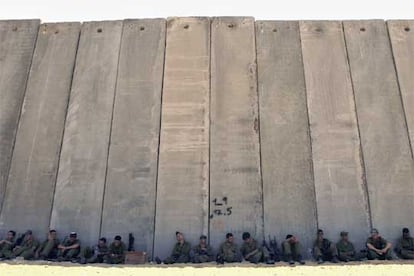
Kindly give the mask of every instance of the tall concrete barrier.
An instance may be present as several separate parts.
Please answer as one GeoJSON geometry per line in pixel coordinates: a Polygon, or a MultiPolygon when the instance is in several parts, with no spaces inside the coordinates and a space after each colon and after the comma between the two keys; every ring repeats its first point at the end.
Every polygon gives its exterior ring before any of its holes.
{"type": "Polygon", "coordinates": [[[287,22],[277,21],[257,21],[256,26],[256,34],[258,73],[258,81],[260,120],[260,138],[263,185],[264,228],[265,238],[276,236],[279,241],[283,240],[287,234],[295,234],[301,241],[304,252],[311,247],[314,239],[317,225],[315,192],[313,179],[312,158],[306,98],[306,91],[302,59],[302,55],[298,22],[294,21],[287,22]]]}
{"type": "Polygon", "coordinates": [[[324,230],[327,237],[335,241],[339,238],[339,231],[348,230],[352,240],[358,248],[363,248],[370,228],[370,216],[368,199],[364,180],[363,159],[361,152],[360,141],[353,92],[341,22],[335,21],[328,22],[322,21],[301,21],[300,26],[304,68],[306,82],[310,127],[312,142],[312,150],[318,218],[318,226],[324,230]]]}
{"type": "Polygon", "coordinates": [[[79,237],[85,245],[95,243],[100,233],[102,207],[103,202],[111,124],[121,36],[122,30],[122,21],[86,22],[82,27],[75,67],[62,147],[50,226],[57,229],[62,234],[66,234],[70,231],[78,232],[79,237]]]}
{"type": "Polygon", "coordinates": [[[167,24],[166,52],[162,104],[162,112],[158,178],[156,208],[154,251],[156,255],[163,258],[170,254],[175,241],[175,231],[182,231],[189,242],[196,244],[200,235],[208,233],[209,159],[209,119],[210,89],[209,85],[210,67],[210,22],[208,18],[169,18],[167,24]]]}
{"type": "MultiPolygon", "coordinates": [[[[4,197],[14,145],[15,137],[26,87],[26,83],[29,71],[33,53],[39,26],[41,20],[10,20],[8,21],[0,21],[0,211],[3,204],[4,197]]],[[[1,229],[4,226],[0,225],[1,229]]]]}
{"type": "Polygon", "coordinates": [[[43,238],[48,232],[61,146],[65,120],[80,29],[80,23],[60,23],[58,24],[44,24],[40,27],[32,62],[19,127],[16,138],[5,199],[0,219],[0,224],[19,231],[24,231],[30,227],[36,236],[43,238]]]}
{"type": "Polygon", "coordinates": [[[102,220],[101,235],[111,239],[116,235],[120,235],[126,240],[129,233],[133,233],[135,238],[135,250],[147,251],[150,256],[152,251],[155,216],[155,204],[161,103],[161,97],[165,43],[165,26],[166,22],[163,18],[152,20],[125,20],[123,26],[116,91],[108,165],[102,220]]]}
{"type": "Polygon", "coordinates": [[[216,248],[225,238],[226,232],[231,232],[235,235],[236,243],[241,243],[241,236],[244,231],[248,231],[260,242],[263,238],[263,218],[262,189],[260,165],[259,125],[255,39],[255,30],[253,18],[245,17],[219,17],[212,20],[211,92],[211,128],[210,151],[210,238],[212,243],[216,248]]]}
{"type": "Polygon", "coordinates": [[[403,107],[397,80],[387,29],[384,21],[380,20],[372,21],[354,21],[344,22],[344,28],[354,90],[363,151],[372,217],[372,224],[386,237],[393,240],[400,235],[402,227],[414,228],[414,165],[409,143],[408,131],[405,121],[403,107]]]}
{"type": "Polygon", "coordinates": [[[390,37],[392,48],[394,61],[395,63],[401,96],[402,98],[407,127],[409,132],[412,155],[414,156],[414,78],[412,77],[414,70],[414,20],[394,20],[392,21],[388,21],[388,30],[390,37]]]}

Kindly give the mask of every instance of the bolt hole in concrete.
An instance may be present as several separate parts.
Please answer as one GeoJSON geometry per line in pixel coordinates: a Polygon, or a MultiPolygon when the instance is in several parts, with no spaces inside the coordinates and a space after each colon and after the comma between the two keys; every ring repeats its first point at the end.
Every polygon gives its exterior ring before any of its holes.
{"type": "Polygon", "coordinates": [[[14,32],[18,30],[18,28],[17,27],[13,27],[12,31],[14,32]]]}
{"type": "Polygon", "coordinates": [[[405,27],[404,29],[407,33],[408,31],[409,33],[410,29],[409,27],[405,27]]]}
{"type": "Polygon", "coordinates": [[[59,32],[59,30],[57,30],[53,33],[58,34],[59,32]]]}
{"type": "Polygon", "coordinates": [[[277,29],[276,28],[271,31],[276,32],[277,32],[277,29]]]}
{"type": "Polygon", "coordinates": [[[98,33],[102,33],[103,29],[102,31],[102,28],[98,28],[97,31],[98,33]]]}
{"type": "Polygon", "coordinates": [[[361,27],[360,30],[361,32],[365,32],[367,30],[363,27],[361,27]]]}
{"type": "Polygon", "coordinates": [[[189,29],[189,25],[184,25],[183,29],[184,28],[185,29],[189,29]]]}
{"type": "Polygon", "coordinates": [[[316,28],[315,31],[318,32],[322,32],[322,29],[320,28],[316,28]]]}
{"type": "Polygon", "coordinates": [[[234,26],[234,24],[228,24],[228,28],[233,28],[234,26]]]}
{"type": "Polygon", "coordinates": [[[141,26],[140,29],[140,31],[144,31],[145,29],[145,27],[141,26]]]}

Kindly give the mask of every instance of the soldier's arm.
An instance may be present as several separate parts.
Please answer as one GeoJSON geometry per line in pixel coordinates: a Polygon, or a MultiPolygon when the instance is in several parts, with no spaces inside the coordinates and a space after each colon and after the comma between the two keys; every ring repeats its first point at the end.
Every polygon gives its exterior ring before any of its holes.
{"type": "Polygon", "coordinates": [[[80,247],[80,243],[78,242],[70,246],[64,247],[67,249],[75,249],[80,247]]]}
{"type": "Polygon", "coordinates": [[[380,253],[380,250],[379,250],[372,245],[371,243],[367,242],[367,244],[366,244],[368,249],[372,250],[378,253],[380,253]]]}
{"type": "Polygon", "coordinates": [[[384,249],[381,251],[385,253],[386,252],[390,249],[391,249],[392,245],[391,243],[385,240],[386,245],[384,249]]]}

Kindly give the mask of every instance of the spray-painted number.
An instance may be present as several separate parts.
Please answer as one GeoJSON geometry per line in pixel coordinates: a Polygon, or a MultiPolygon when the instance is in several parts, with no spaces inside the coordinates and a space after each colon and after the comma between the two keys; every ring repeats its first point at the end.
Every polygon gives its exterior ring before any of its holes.
{"type": "Polygon", "coordinates": [[[215,216],[230,216],[232,213],[232,206],[228,206],[228,199],[227,197],[223,197],[220,199],[214,198],[212,201],[213,204],[212,213],[210,214],[210,218],[213,218],[215,216]]]}

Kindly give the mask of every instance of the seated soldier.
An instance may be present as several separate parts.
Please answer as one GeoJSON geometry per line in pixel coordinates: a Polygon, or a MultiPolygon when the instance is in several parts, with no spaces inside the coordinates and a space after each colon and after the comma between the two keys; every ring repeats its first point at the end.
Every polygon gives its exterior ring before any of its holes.
{"type": "Polygon", "coordinates": [[[379,235],[378,230],[374,228],[374,229],[371,230],[371,235],[367,240],[367,256],[369,260],[379,259],[380,260],[392,260],[391,251],[391,249],[392,245],[379,235]]]}
{"type": "Polygon", "coordinates": [[[126,245],[121,241],[122,237],[118,235],[114,237],[114,241],[110,244],[108,251],[108,253],[104,258],[104,262],[110,264],[120,264],[124,263],[125,259],[126,245]]]}
{"type": "MultiPolygon", "coordinates": [[[[185,241],[183,234],[177,230],[176,234],[176,238],[177,242],[174,246],[170,257],[166,258],[164,261],[165,264],[182,263],[186,263],[190,261],[190,256],[191,246],[189,242],[185,241]]],[[[157,257],[156,256],[156,261],[159,265],[162,261],[157,257]]]]}
{"type": "Polygon", "coordinates": [[[245,260],[250,262],[253,263],[265,262],[270,264],[275,262],[273,262],[269,261],[269,255],[267,249],[264,248],[257,243],[257,241],[252,238],[249,232],[245,232],[242,234],[242,238],[244,242],[240,249],[242,255],[245,260]]]}
{"type": "Polygon", "coordinates": [[[336,247],[338,252],[338,256],[339,260],[346,262],[353,261],[358,261],[359,259],[355,250],[353,243],[349,241],[348,234],[348,232],[344,231],[343,230],[340,234],[341,239],[337,242],[336,247]]]}
{"type": "Polygon", "coordinates": [[[80,255],[80,261],[78,261],[82,264],[91,263],[103,263],[108,253],[108,247],[106,243],[106,238],[102,237],[103,238],[100,238],[97,245],[93,248],[89,247],[90,246],[84,247],[82,249],[80,255]]]}
{"type": "Polygon", "coordinates": [[[226,240],[220,245],[217,257],[217,263],[222,264],[225,262],[230,262],[228,263],[237,262],[241,262],[241,256],[239,252],[237,244],[234,243],[234,238],[232,233],[227,233],[226,236],[226,240]]]}
{"type": "Polygon", "coordinates": [[[12,251],[15,245],[15,240],[16,232],[12,230],[8,231],[6,239],[0,240],[0,259],[10,259],[14,256],[13,255],[12,251]]]}
{"type": "Polygon", "coordinates": [[[39,241],[35,240],[31,230],[27,230],[24,236],[24,237],[23,241],[21,245],[17,246],[13,249],[13,256],[16,257],[22,257],[26,260],[29,260],[34,258],[35,257],[35,253],[37,249],[39,246],[39,241]]]}
{"type": "Polygon", "coordinates": [[[324,234],[322,229],[318,229],[317,234],[317,239],[315,240],[314,247],[314,251],[313,251],[315,258],[319,264],[323,263],[325,261],[333,261],[331,262],[336,263],[338,262],[337,255],[337,250],[335,246],[332,242],[327,239],[324,238],[324,234]]]}
{"type": "Polygon", "coordinates": [[[65,238],[63,242],[62,243],[58,245],[58,261],[76,261],[76,259],[80,252],[80,242],[77,238],[77,233],[75,232],[71,232],[69,236],[70,237],[65,238]]]}
{"type": "Polygon", "coordinates": [[[284,256],[286,261],[290,263],[289,264],[293,265],[296,261],[303,265],[306,263],[302,260],[301,251],[301,246],[298,239],[294,236],[290,234],[288,234],[285,240],[282,244],[282,252],[284,256]]]}
{"type": "Polygon", "coordinates": [[[410,233],[408,228],[403,228],[402,232],[402,236],[399,240],[396,248],[396,252],[400,258],[405,259],[414,259],[414,238],[410,236],[410,233]]]}
{"type": "Polygon", "coordinates": [[[40,246],[37,250],[36,253],[36,259],[40,259],[47,260],[55,259],[57,258],[58,250],[58,246],[60,243],[59,238],[58,240],[56,230],[50,230],[47,238],[40,246]]]}
{"type": "Polygon", "coordinates": [[[210,262],[214,260],[214,256],[212,248],[207,244],[207,238],[205,235],[201,235],[203,236],[200,236],[199,244],[193,249],[194,254],[193,261],[195,263],[201,263],[210,262]]]}

